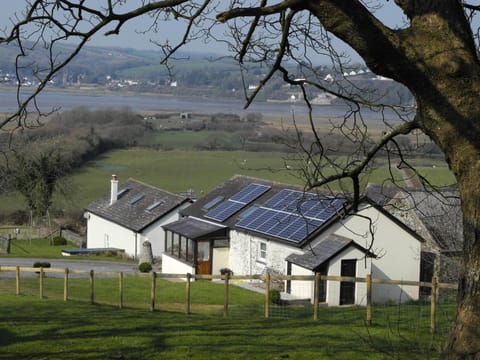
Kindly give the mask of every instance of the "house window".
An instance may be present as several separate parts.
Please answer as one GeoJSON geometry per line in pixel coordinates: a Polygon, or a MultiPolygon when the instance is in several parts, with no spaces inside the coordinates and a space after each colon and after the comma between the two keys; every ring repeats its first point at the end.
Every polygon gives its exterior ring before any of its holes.
{"type": "Polygon", "coordinates": [[[266,263],[267,253],[267,243],[265,242],[260,242],[259,245],[258,261],[266,263]]]}
{"type": "Polygon", "coordinates": [[[194,241],[190,239],[173,232],[167,231],[166,238],[166,248],[165,253],[186,261],[190,263],[194,263],[194,241]]]}
{"type": "Polygon", "coordinates": [[[179,257],[180,251],[180,238],[179,234],[174,233],[173,236],[172,254],[178,257],[179,257]]]}
{"type": "Polygon", "coordinates": [[[194,241],[191,239],[187,239],[187,251],[186,260],[189,262],[193,263],[194,261],[194,241]]]}
{"type": "Polygon", "coordinates": [[[166,231],[165,244],[165,251],[166,253],[171,254],[172,252],[172,236],[173,236],[172,232],[168,231],[166,231]]]}
{"type": "Polygon", "coordinates": [[[182,236],[180,238],[180,258],[185,259],[187,259],[187,238],[186,238],[182,236]]]}

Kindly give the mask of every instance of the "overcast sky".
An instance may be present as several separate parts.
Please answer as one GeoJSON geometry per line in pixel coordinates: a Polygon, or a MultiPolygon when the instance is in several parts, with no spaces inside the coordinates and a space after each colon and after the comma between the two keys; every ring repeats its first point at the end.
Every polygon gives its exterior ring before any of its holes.
{"type": "MultiPolygon", "coordinates": [[[[125,24],[119,35],[112,35],[107,37],[99,34],[88,44],[95,46],[109,46],[140,49],[158,49],[157,46],[151,43],[150,38],[155,37],[154,40],[163,41],[167,39],[175,41],[183,34],[183,29],[178,22],[173,21],[168,23],[168,26],[163,26],[160,30],[158,34],[152,34],[146,35],[142,34],[138,34],[136,30],[141,30],[150,24],[148,17],[137,19],[130,23],[125,24]]],[[[11,20],[16,12],[19,13],[25,8],[25,0],[2,0],[2,8],[0,12],[0,29],[4,30],[11,24],[11,20]]],[[[392,1],[387,1],[385,7],[377,13],[380,18],[393,26],[398,25],[403,21],[392,1]]],[[[223,44],[213,43],[205,44],[199,41],[190,45],[184,50],[202,52],[206,52],[225,53],[226,51],[223,44]]],[[[105,0],[86,0],[86,4],[91,3],[105,3],[105,0]]],[[[138,1],[129,1],[128,4],[134,5],[138,1]]],[[[344,51],[348,49],[346,46],[342,47],[344,51]]]]}

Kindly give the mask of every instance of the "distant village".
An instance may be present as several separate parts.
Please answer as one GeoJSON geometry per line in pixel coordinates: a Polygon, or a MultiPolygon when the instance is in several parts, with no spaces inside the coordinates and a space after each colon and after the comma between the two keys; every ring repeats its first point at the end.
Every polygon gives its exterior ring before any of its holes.
{"type": "MultiPolygon", "coordinates": [[[[102,79],[92,83],[90,78],[81,74],[72,75],[66,71],[48,82],[47,87],[58,88],[71,88],[81,90],[100,90],[144,92],[175,92],[188,90],[187,95],[195,95],[195,89],[205,90],[205,86],[194,84],[183,76],[179,76],[180,80],[167,78],[158,80],[139,78],[123,78],[122,76],[106,74],[102,79]]],[[[337,81],[358,82],[375,82],[394,83],[391,79],[373,74],[368,68],[360,67],[342,74],[324,71],[323,81],[327,83],[333,83],[337,81]]],[[[32,76],[23,76],[19,82],[16,73],[4,71],[0,68],[0,86],[4,86],[11,87],[20,85],[25,88],[38,86],[39,82],[32,76]]],[[[280,90],[273,92],[266,88],[265,91],[268,95],[265,100],[275,102],[294,102],[299,99],[300,93],[287,84],[281,84],[280,90]]],[[[322,92],[318,92],[312,95],[312,104],[317,105],[328,105],[335,101],[336,97],[330,94],[322,92]]],[[[247,91],[254,92],[258,87],[260,82],[255,82],[258,76],[248,83],[247,91]]],[[[233,94],[241,89],[239,87],[231,87],[230,92],[233,94]]],[[[216,85],[208,86],[213,93],[216,85]]]]}

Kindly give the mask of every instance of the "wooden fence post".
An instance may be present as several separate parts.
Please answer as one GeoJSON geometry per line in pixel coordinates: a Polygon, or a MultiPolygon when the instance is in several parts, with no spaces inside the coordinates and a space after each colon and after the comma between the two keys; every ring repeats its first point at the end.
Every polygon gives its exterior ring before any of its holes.
{"type": "Polygon", "coordinates": [[[316,272],[315,274],[314,287],[314,320],[318,320],[318,316],[319,298],[319,293],[320,277],[320,273],[316,272]]]}
{"type": "Polygon", "coordinates": [[[44,272],[43,267],[40,267],[40,273],[39,280],[40,284],[39,285],[40,299],[43,299],[44,289],[44,272]]]}
{"type": "Polygon", "coordinates": [[[94,269],[90,270],[90,303],[93,304],[94,304],[94,269]]]}
{"type": "Polygon", "coordinates": [[[152,275],[151,294],[151,307],[150,305],[151,311],[153,311],[155,310],[155,304],[156,286],[156,272],[154,271],[152,271],[152,275]]]}
{"type": "Polygon", "coordinates": [[[65,268],[64,273],[64,301],[67,301],[68,299],[68,283],[69,269],[67,268],[65,268]]]}
{"type": "Polygon", "coordinates": [[[265,318],[269,318],[269,314],[270,296],[270,274],[268,273],[266,273],[265,280],[265,318]]]}
{"type": "Polygon", "coordinates": [[[122,309],[123,307],[123,280],[124,274],[123,272],[119,272],[119,308],[122,309]]]}
{"type": "Polygon", "coordinates": [[[366,288],[367,286],[366,293],[366,302],[367,300],[366,309],[367,313],[366,314],[366,322],[367,326],[371,326],[372,324],[372,283],[371,274],[367,274],[366,277],[366,288]]]}
{"type": "Polygon", "coordinates": [[[224,295],[224,317],[228,317],[228,313],[229,297],[229,272],[227,271],[224,276],[225,276],[224,282],[225,280],[224,295]]]}
{"type": "Polygon", "coordinates": [[[189,273],[187,273],[186,290],[186,313],[188,316],[191,312],[190,303],[190,291],[191,279],[192,275],[189,273]]]}
{"type": "Polygon", "coordinates": [[[437,279],[434,275],[434,277],[432,277],[431,298],[431,311],[430,332],[432,335],[435,334],[436,330],[436,308],[437,288],[437,279]]]}
{"type": "Polygon", "coordinates": [[[16,266],[16,295],[20,295],[20,267],[18,266],[16,266]]]}

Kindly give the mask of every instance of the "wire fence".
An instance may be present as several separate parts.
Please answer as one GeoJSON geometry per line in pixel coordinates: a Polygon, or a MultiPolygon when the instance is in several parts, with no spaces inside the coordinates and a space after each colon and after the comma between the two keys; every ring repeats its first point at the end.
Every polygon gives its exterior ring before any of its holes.
{"type": "Polygon", "coordinates": [[[112,306],[147,309],[153,311],[174,311],[188,314],[201,312],[224,317],[259,318],[313,319],[315,321],[327,321],[335,323],[364,322],[366,326],[383,325],[391,327],[393,331],[397,329],[435,333],[447,333],[454,311],[455,305],[451,294],[457,289],[455,284],[438,283],[434,277],[431,283],[407,281],[376,279],[369,276],[362,278],[317,275],[313,276],[273,276],[269,274],[248,276],[216,275],[199,275],[185,274],[102,272],[36,267],[0,266],[0,293],[37,296],[41,299],[62,299],[66,301],[79,301],[112,306]],[[314,291],[313,299],[305,299],[299,300],[278,298],[275,291],[270,291],[286,281],[302,283],[308,289],[313,285],[315,289],[319,289],[320,281],[348,282],[363,283],[366,287],[365,306],[349,306],[331,307],[321,302],[318,290],[314,291]],[[381,304],[372,303],[372,293],[377,285],[388,286],[418,286],[424,289],[430,289],[430,295],[421,301],[411,301],[404,304],[402,299],[381,304]]]}

